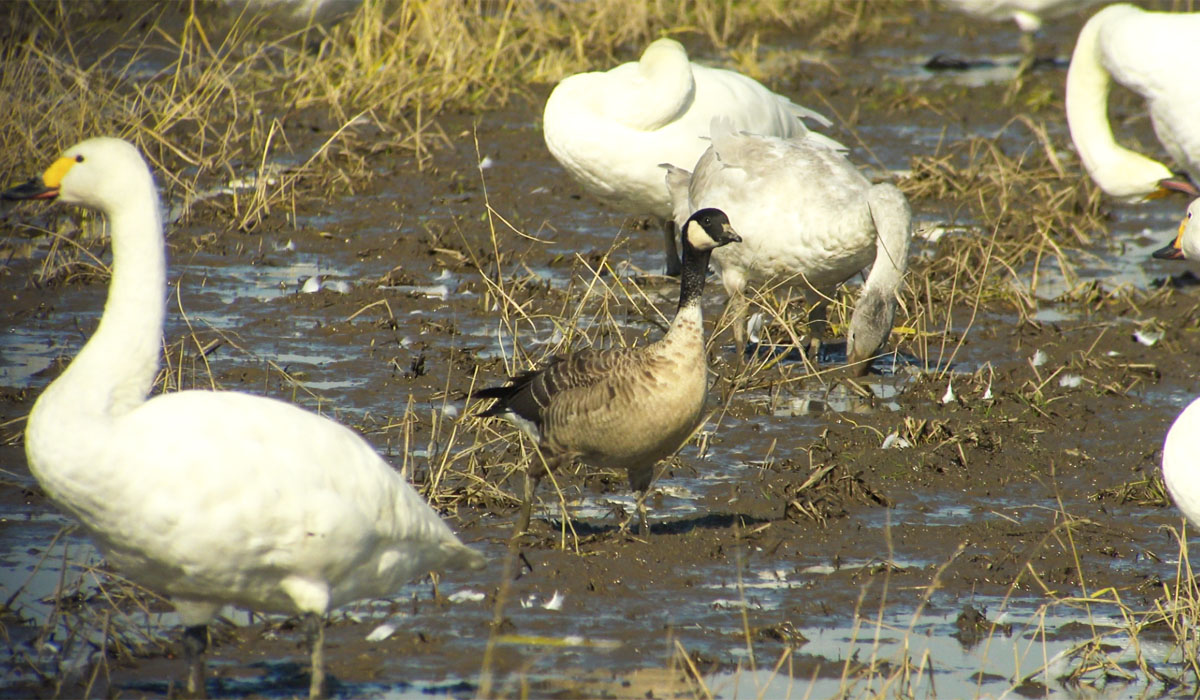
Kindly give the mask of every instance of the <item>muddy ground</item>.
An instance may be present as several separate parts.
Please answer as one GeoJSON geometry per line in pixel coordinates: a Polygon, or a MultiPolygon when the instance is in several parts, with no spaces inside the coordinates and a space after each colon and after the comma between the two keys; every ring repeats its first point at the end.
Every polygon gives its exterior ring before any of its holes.
{"type": "MultiPolygon", "coordinates": [[[[1150,609],[1176,571],[1179,517],[1156,485],[1163,435],[1174,416],[1200,389],[1193,362],[1200,349],[1195,288],[1154,284],[1180,272],[1144,254],[1171,233],[1185,203],[1161,202],[1138,208],[1100,204],[1108,228],[1074,254],[1091,265],[1094,294],[1020,310],[1002,295],[964,296],[936,313],[950,333],[919,339],[897,333],[890,344],[935,369],[872,379],[889,397],[869,403],[824,397],[828,384],[795,364],[757,374],[747,389],[728,391],[736,369],[728,333],[712,344],[712,414],[699,436],[665,466],[648,536],[620,538],[614,528],[633,503],[621,475],[584,469],[558,475],[570,518],[547,487],[532,528],[509,557],[507,535],[516,511],[521,445],[511,430],[473,418],[472,387],[502,380],[514,342],[484,278],[497,272],[532,316],[515,342],[539,358],[565,307],[600,303],[583,295],[601,261],[645,290],[652,304],[669,317],[677,291],[660,270],[659,233],[580,194],[540,141],[540,111],[549,87],[533,86],[531,96],[493,113],[446,113],[440,123],[449,140],[421,170],[407,154],[371,154],[369,175],[350,181],[301,181],[291,209],[275,211],[249,233],[231,228],[228,198],[207,199],[169,230],[171,297],[166,339],[172,376],[184,387],[208,385],[288,398],[358,427],[398,467],[407,467],[463,537],[490,556],[486,572],[414,584],[392,600],[338,612],[327,631],[329,668],[338,696],[474,695],[488,650],[495,695],[541,697],[663,697],[701,695],[695,672],[728,698],[781,657],[795,696],[877,691],[903,667],[901,645],[934,649],[912,654],[914,694],[998,696],[1003,693],[1144,696],[1192,692],[1148,678],[1131,665],[1066,681],[1069,661],[1040,676],[1035,662],[993,668],[984,645],[1088,641],[1105,628],[1093,611],[1061,600],[1113,587],[1131,609],[1150,609]],[[956,624],[965,606],[1016,629],[956,624]],[[298,293],[313,273],[328,275],[324,291],[298,293]],[[1132,266],[1144,272],[1131,286],[1108,272],[1132,266]],[[364,638],[387,619],[397,630],[382,642],[364,638]],[[1154,346],[1134,340],[1140,329],[1163,331],[1154,346]],[[906,449],[880,447],[891,432],[908,441],[906,449]],[[526,237],[487,215],[486,202],[526,237]],[[872,675],[868,651],[886,650],[872,675]],[[961,341],[950,372],[937,372],[961,341]],[[557,592],[561,610],[543,607],[557,592]]],[[[841,117],[832,133],[881,176],[907,173],[914,157],[980,134],[1012,153],[1039,148],[1024,130],[1005,126],[1018,111],[1044,122],[1074,177],[1083,178],[1060,115],[1064,67],[1043,67],[1028,78],[1016,103],[1004,103],[1008,80],[966,86],[960,76],[924,73],[918,65],[937,49],[1006,58],[1016,50],[1015,30],[918,8],[871,45],[823,51],[773,87],[808,106],[841,117]]],[[[20,434],[31,403],[95,326],[106,290],[104,280],[85,275],[35,284],[46,246],[23,252],[17,224],[63,217],[25,206],[0,210],[7,260],[0,269],[4,332],[0,411],[5,597],[18,593],[65,521],[44,498],[26,468],[20,434]]],[[[107,616],[69,616],[75,608],[132,610],[86,579],[52,625],[11,599],[3,621],[10,655],[5,695],[165,696],[182,674],[169,619],[152,615],[142,642],[94,649],[79,668],[46,658],[72,628],[107,616]]],[[[305,693],[307,661],[294,623],[232,614],[213,636],[210,693],[226,696],[283,696],[305,693]]],[[[962,197],[913,198],[919,226],[987,237],[962,197]]],[[[620,294],[605,304],[625,342],[645,342],[662,332],[645,301],[620,294]]],[[[337,126],[308,113],[285,124],[296,152],[314,148],[337,126]]],[[[951,237],[919,242],[908,295],[913,302],[951,237]]],[[[1071,18],[1047,28],[1041,50],[1067,56],[1080,20],[1071,18]]],[[[1128,132],[1159,153],[1133,98],[1117,96],[1128,132]]],[[[375,134],[368,125],[352,131],[344,147],[361,155],[375,134]]],[[[724,296],[713,278],[704,310],[717,318],[724,296]]],[[[769,46],[800,50],[805,37],[768,35],[769,46]]],[[[67,534],[72,556],[89,557],[84,539],[67,534]]],[[[595,343],[614,343],[612,328],[587,329],[595,343]]],[[[1150,630],[1144,642],[1170,647],[1166,632],[1150,630]]]]}

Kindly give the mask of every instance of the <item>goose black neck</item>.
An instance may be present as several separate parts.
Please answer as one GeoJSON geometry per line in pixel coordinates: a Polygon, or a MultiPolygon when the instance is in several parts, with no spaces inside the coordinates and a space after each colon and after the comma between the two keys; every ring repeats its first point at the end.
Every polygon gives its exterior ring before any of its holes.
{"type": "Polygon", "coordinates": [[[712,250],[698,250],[688,240],[686,232],[682,237],[682,254],[681,287],[679,303],[679,308],[699,303],[706,279],[712,250]]]}

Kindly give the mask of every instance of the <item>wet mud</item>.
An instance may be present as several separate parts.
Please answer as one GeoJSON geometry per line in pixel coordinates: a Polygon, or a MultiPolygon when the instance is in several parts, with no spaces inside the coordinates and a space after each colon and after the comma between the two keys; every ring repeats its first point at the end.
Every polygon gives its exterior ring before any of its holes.
{"type": "MultiPolygon", "coordinates": [[[[878,398],[867,400],[792,363],[739,384],[730,333],[713,341],[711,412],[699,435],[663,466],[647,535],[619,537],[615,528],[634,508],[623,474],[573,467],[542,488],[531,531],[510,550],[508,539],[521,488],[520,460],[532,446],[506,427],[476,419],[469,393],[557,347],[642,343],[657,337],[674,308],[675,282],[662,276],[659,231],[589,200],[550,157],[541,140],[540,110],[549,88],[538,85],[533,96],[492,113],[446,113],[440,122],[449,142],[424,163],[402,154],[370,154],[371,169],[356,182],[300,182],[290,210],[274,212],[251,232],[235,230],[222,196],[201,202],[168,230],[170,295],[164,380],[174,389],[211,386],[285,398],[353,425],[431,498],[463,538],[489,555],[488,570],[413,583],[393,598],[338,610],[327,627],[327,661],[335,696],[470,697],[486,682],[502,697],[743,697],[759,688],[769,697],[834,695],[848,677],[892,678],[905,659],[945,697],[1051,694],[1074,689],[1061,668],[1039,674],[1043,652],[1120,627],[1116,609],[1065,602],[1110,587],[1128,607],[1151,608],[1177,570],[1179,517],[1157,482],[1162,439],[1175,414],[1199,391],[1196,288],[1171,281],[1182,272],[1143,253],[1170,236],[1185,203],[1166,201],[1135,208],[1102,202],[1106,225],[1078,255],[1096,293],[1037,299],[1032,311],[999,296],[956,298],[937,311],[946,331],[920,339],[896,333],[889,344],[932,367],[869,379],[878,398]],[[500,314],[501,288],[526,315],[500,314]],[[315,275],[323,289],[300,292],[315,275]]],[[[82,273],[34,283],[47,250],[14,234],[16,221],[60,222],[67,214],[7,207],[0,213],[8,253],[0,272],[4,327],[0,400],[0,560],[4,569],[7,695],[161,697],[175,692],[183,671],[169,607],[88,570],[100,560],[41,493],[25,465],[20,433],[33,401],[94,330],[104,301],[105,280],[82,273]]],[[[922,64],[938,51],[1003,58],[1016,51],[1016,31],[922,8],[872,45],[826,51],[772,88],[837,119],[833,134],[879,177],[911,173],[912,158],[981,134],[1012,154],[1042,149],[1028,131],[1009,124],[1016,110],[1044,120],[1069,169],[1082,179],[1061,114],[1063,66],[1043,66],[1027,78],[1016,107],[1004,104],[1008,79],[969,85],[956,73],[924,71],[922,64]]],[[[307,660],[297,622],[230,611],[213,633],[209,693],[229,697],[303,695],[307,688],[307,660]]],[[[965,205],[963,196],[912,198],[918,226],[988,237],[965,205]]],[[[907,293],[910,306],[953,238],[918,240],[907,293]]],[[[1084,676],[1083,686],[1116,697],[1175,692],[1154,680],[1084,676]]],[[[329,137],[322,125],[297,117],[288,136],[299,153],[329,137]]],[[[1068,55],[1079,20],[1047,27],[1045,49],[1068,55]]],[[[704,310],[711,330],[724,302],[719,283],[710,278],[704,310]]],[[[773,48],[800,51],[805,37],[766,35],[773,48]]],[[[1156,144],[1144,118],[1128,128],[1144,144],[1156,144]]],[[[1116,95],[1115,110],[1136,115],[1133,97],[1116,95]]],[[[369,144],[370,126],[351,140],[369,144]]]]}

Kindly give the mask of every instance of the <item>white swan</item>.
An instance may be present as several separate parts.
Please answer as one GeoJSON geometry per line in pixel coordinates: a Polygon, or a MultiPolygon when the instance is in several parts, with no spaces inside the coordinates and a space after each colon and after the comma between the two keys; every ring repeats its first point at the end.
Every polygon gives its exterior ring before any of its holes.
{"type": "Polygon", "coordinates": [[[1124,3],[1103,8],[1087,21],[1079,35],[1068,72],[1066,87],[1066,114],[1072,138],[1088,174],[1106,194],[1132,202],[1173,188],[1194,195],[1200,194],[1192,184],[1178,180],[1164,164],[1123,147],[1115,141],[1107,119],[1107,101],[1111,79],[1144,97],[1156,135],[1171,158],[1196,181],[1200,180],[1200,92],[1195,89],[1194,67],[1200,64],[1200,13],[1152,13],[1124,3]]]}
{"type": "Polygon", "coordinates": [[[324,691],[322,616],[330,609],[358,599],[386,596],[413,578],[439,568],[483,567],[482,556],[463,545],[424,500],[360,437],[342,425],[284,402],[235,392],[185,391],[146,398],[158,369],[165,305],[165,253],[157,191],[147,165],[133,146],[116,138],[94,138],[73,146],[38,179],[3,193],[6,199],[54,199],[98,209],[108,217],[114,257],[108,299],[98,329],[67,368],[39,397],[28,419],[25,440],[29,468],[50,498],[83,525],[113,567],[138,583],[170,597],[187,627],[183,643],[189,660],[188,692],[204,694],[203,659],[208,623],[225,603],[265,612],[304,615],[312,649],[312,696],[324,691]]]}
{"type": "Polygon", "coordinates": [[[807,139],[786,139],[736,132],[728,120],[714,119],[711,128],[711,146],[697,162],[693,173],[669,165],[666,180],[672,192],[676,221],[684,221],[690,211],[707,207],[722,208],[743,240],[740,245],[718,248],[712,252],[733,309],[733,326],[740,359],[745,343],[746,285],[782,281],[802,288],[812,308],[809,319],[815,342],[825,333],[825,307],[838,285],[870,265],[872,269],[853,312],[848,335],[847,356],[860,375],[869,369],[869,361],[886,342],[894,321],[898,290],[905,272],[911,236],[911,212],[906,198],[893,184],[873,185],[839,152],[807,139]]]}
{"type": "Polygon", "coordinates": [[[729,118],[736,128],[783,137],[811,137],[841,149],[840,143],[809,131],[800,119],[809,117],[824,126],[831,124],[826,118],[770,91],[752,79],[732,71],[710,68],[690,62],[682,44],[664,37],[649,44],[638,62],[625,63],[605,72],[588,72],[567,77],[557,85],[546,102],[543,123],[544,139],[551,153],[583,188],[607,203],[635,215],[650,215],[663,220],[667,274],[679,275],[680,259],[676,249],[671,200],[657,165],[665,162],[691,166],[705,150],[710,120],[720,115],[729,118]]]}

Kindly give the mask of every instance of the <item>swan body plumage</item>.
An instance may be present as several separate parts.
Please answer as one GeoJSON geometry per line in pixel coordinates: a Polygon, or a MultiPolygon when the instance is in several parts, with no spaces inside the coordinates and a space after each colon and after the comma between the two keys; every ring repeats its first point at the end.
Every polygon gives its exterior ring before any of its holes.
{"type": "Polygon", "coordinates": [[[783,281],[801,288],[814,306],[815,321],[824,322],[824,306],[837,286],[870,265],[872,269],[852,316],[848,351],[855,363],[873,356],[886,340],[894,319],[898,289],[905,272],[911,236],[911,212],[905,196],[891,184],[872,185],[842,153],[808,139],[786,139],[737,131],[727,120],[715,119],[711,125],[711,143],[691,172],[670,166],[666,178],[673,195],[676,220],[701,207],[721,207],[743,239],[739,245],[714,250],[713,257],[735,313],[734,329],[740,351],[744,341],[744,296],[747,286],[783,281]]]}
{"type": "MultiPolygon", "coordinates": [[[[668,223],[672,213],[670,194],[663,183],[659,163],[693,164],[706,149],[709,124],[714,117],[724,116],[739,129],[789,138],[810,138],[840,149],[840,144],[808,129],[802,119],[810,119],[823,126],[831,125],[825,117],[765,88],[755,80],[732,71],[707,67],[690,61],[684,47],[674,39],[661,38],[648,45],[638,62],[625,63],[605,72],[588,72],[566,77],[553,90],[545,106],[543,123],[544,139],[551,154],[585,190],[605,202],[630,214],[654,216],[668,223]]],[[[667,228],[665,239],[669,273],[678,275],[679,257],[675,249],[673,229],[667,228]]]]}
{"type": "Polygon", "coordinates": [[[358,436],[345,427],[284,402],[235,392],[186,391],[158,396],[101,425],[64,408],[54,393],[37,404],[27,433],[31,468],[49,495],[84,526],[112,565],[130,578],[175,600],[187,624],[203,624],[221,605],[231,604],[258,611],[287,614],[320,613],[356,600],[390,595],[406,582],[455,560],[472,561],[434,511],[358,436]],[[186,607],[205,609],[192,616],[186,607]]]}
{"type": "Polygon", "coordinates": [[[1066,90],[1066,112],[1071,135],[1086,171],[1102,190],[1113,197],[1135,202],[1159,191],[1163,181],[1172,179],[1173,173],[1165,164],[1120,146],[1114,138],[1107,117],[1107,100],[1112,80],[1144,97],[1154,131],[1168,155],[1196,181],[1200,183],[1200,91],[1196,91],[1193,69],[1200,61],[1200,13],[1148,12],[1126,3],[1105,7],[1090,18],[1079,34],[1068,72],[1066,90]]]}
{"type": "MultiPolygon", "coordinates": [[[[97,137],[71,147],[40,179],[4,193],[6,198],[53,198],[101,210],[108,218],[114,256],[108,298],[98,329],[66,369],[38,398],[28,420],[25,443],[30,470],[53,501],[83,525],[113,567],[131,579],[171,598],[188,628],[206,625],[225,603],[265,612],[319,616],[349,601],[388,595],[406,582],[437,568],[481,568],[482,556],[463,545],[431,507],[363,439],[341,424],[281,401],[236,392],[185,391],[146,398],[158,369],[165,307],[165,250],[157,192],[148,167],[132,144],[116,139],[97,137]]],[[[314,647],[313,694],[320,694],[323,673],[314,647]]]]}
{"type": "Polygon", "coordinates": [[[1193,401],[1181,412],[1167,432],[1164,443],[1162,462],[1164,482],[1172,498],[1180,510],[1194,526],[1200,527],[1200,398],[1193,401]]]}

